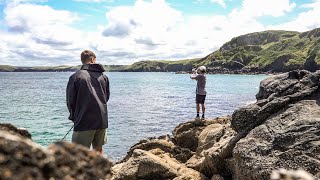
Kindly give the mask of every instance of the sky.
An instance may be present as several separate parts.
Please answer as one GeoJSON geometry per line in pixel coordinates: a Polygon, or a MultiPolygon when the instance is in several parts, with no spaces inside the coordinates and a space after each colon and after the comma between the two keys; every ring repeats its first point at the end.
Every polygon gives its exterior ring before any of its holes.
{"type": "Polygon", "coordinates": [[[108,65],[123,64],[130,64],[143,60],[176,60],[203,57],[216,50],[226,42],[237,36],[249,33],[267,30],[286,30],[303,32],[320,27],[320,0],[0,0],[0,65],[33,66],[80,65],[80,52],[86,49],[91,50],[97,55],[97,62],[108,65]]]}

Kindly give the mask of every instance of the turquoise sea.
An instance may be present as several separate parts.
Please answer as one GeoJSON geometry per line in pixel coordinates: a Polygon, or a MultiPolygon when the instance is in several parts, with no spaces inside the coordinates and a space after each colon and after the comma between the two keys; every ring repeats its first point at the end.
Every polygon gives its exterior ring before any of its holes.
{"type": "MultiPolygon", "coordinates": [[[[180,123],[193,119],[195,116],[195,91],[196,81],[191,80],[188,74],[158,73],[148,73],[144,72],[130,73],[111,72],[106,73],[110,80],[111,95],[108,104],[109,115],[108,144],[103,147],[106,155],[115,161],[121,159],[132,145],[145,138],[158,136],[168,134],[180,123]]],[[[25,127],[32,135],[32,139],[36,142],[44,146],[61,139],[65,135],[72,125],[71,121],[67,120],[68,114],[65,99],[65,91],[68,79],[72,72],[12,72],[8,73],[2,72],[0,76],[0,122],[11,123],[18,127],[25,127]]],[[[206,118],[213,118],[218,116],[229,115],[236,109],[251,102],[255,101],[255,95],[258,91],[260,81],[268,76],[265,75],[207,75],[207,93],[206,105],[207,109],[206,118]]],[[[65,138],[70,141],[72,132],[65,138]]]]}

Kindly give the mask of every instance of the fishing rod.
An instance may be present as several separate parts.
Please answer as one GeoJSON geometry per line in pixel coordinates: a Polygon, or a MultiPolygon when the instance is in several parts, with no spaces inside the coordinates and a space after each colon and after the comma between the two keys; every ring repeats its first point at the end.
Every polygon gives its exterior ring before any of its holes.
{"type": "Polygon", "coordinates": [[[73,125],[70,129],[60,141],[63,141],[72,129],[73,129],[74,125],[73,123],[73,125]]]}

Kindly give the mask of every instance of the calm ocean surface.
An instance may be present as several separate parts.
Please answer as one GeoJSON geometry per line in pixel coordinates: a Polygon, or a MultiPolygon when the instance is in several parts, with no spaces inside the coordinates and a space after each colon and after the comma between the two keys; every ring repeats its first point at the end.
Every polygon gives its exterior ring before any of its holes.
{"type": "MultiPolygon", "coordinates": [[[[153,137],[168,134],[180,123],[193,119],[195,116],[195,91],[196,81],[191,80],[188,74],[158,73],[123,73],[113,72],[107,74],[110,80],[111,97],[108,103],[109,117],[108,144],[104,146],[105,154],[114,160],[118,160],[124,156],[129,148],[140,140],[149,137],[153,137]]],[[[67,81],[72,72],[44,72],[38,73],[32,72],[20,73],[16,72],[12,73],[0,73],[0,122],[11,123],[18,127],[24,127],[31,133],[34,141],[44,146],[62,138],[73,124],[67,119],[68,113],[65,101],[65,92],[67,81]]],[[[262,75],[207,75],[207,96],[206,103],[207,111],[206,116],[209,118],[230,114],[236,109],[255,100],[255,94],[258,92],[259,82],[268,76],[262,75]]],[[[72,132],[66,138],[70,141],[72,132]]]]}

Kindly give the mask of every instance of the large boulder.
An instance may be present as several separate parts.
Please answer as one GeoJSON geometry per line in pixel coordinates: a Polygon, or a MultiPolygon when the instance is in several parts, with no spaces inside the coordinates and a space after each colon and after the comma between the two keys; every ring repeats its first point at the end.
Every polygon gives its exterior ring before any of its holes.
{"type": "Polygon", "coordinates": [[[230,170],[231,168],[234,180],[243,180],[268,179],[272,170],[280,168],[295,169],[299,169],[301,168],[309,172],[318,178],[320,178],[320,109],[319,102],[315,100],[303,100],[278,110],[279,112],[267,118],[263,124],[255,128],[244,138],[243,138],[238,142],[233,150],[230,170]]]}
{"type": "Polygon", "coordinates": [[[170,156],[170,154],[166,153],[159,149],[154,149],[150,151],[145,151],[140,149],[136,149],[133,153],[132,157],[127,161],[117,165],[113,167],[114,171],[114,175],[112,179],[117,180],[125,180],[148,179],[160,180],[165,179],[192,179],[202,180],[209,179],[197,171],[187,167],[181,163],[170,156]]]}
{"type": "Polygon", "coordinates": [[[241,108],[233,113],[231,123],[231,127],[238,133],[236,136],[242,133],[232,152],[232,157],[225,160],[227,165],[227,171],[231,172],[233,179],[244,179],[248,180],[259,179],[268,179],[272,170],[278,168],[282,168],[295,169],[302,168],[308,171],[318,178],[320,177],[320,148],[319,150],[320,141],[319,137],[320,131],[320,109],[319,104],[320,92],[319,87],[320,71],[313,73],[306,71],[293,71],[279,75],[263,80],[260,84],[260,89],[257,95],[257,102],[248,106],[241,108]]]}
{"type": "Polygon", "coordinates": [[[187,167],[192,168],[202,173],[208,177],[210,177],[215,174],[220,174],[228,177],[228,172],[225,172],[225,164],[224,159],[232,155],[232,150],[236,143],[235,139],[237,138],[235,131],[232,130],[229,123],[224,124],[218,123],[213,124],[209,125],[200,133],[199,138],[198,147],[195,154],[186,163],[187,167]]]}
{"type": "Polygon", "coordinates": [[[19,135],[14,135],[11,130],[5,131],[0,130],[0,179],[99,179],[107,179],[111,174],[110,170],[112,165],[110,161],[94,151],[89,151],[89,149],[80,145],[64,142],[55,143],[50,145],[48,149],[45,149],[30,140],[19,135]]]}
{"type": "Polygon", "coordinates": [[[160,149],[165,152],[171,154],[174,158],[183,163],[187,161],[194,153],[190,149],[186,148],[183,148],[174,144],[173,139],[168,136],[161,136],[157,138],[151,138],[143,140],[132,146],[125,157],[119,163],[127,161],[132,155],[134,151],[134,150],[139,149],[147,151],[155,149],[160,149]]]}
{"type": "Polygon", "coordinates": [[[202,131],[209,125],[218,122],[225,123],[231,120],[229,116],[226,117],[216,118],[217,119],[209,120],[195,120],[184,123],[179,124],[174,130],[173,133],[173,138],[176,144],[181,147],[190,149],[191,151],[195,151],[198,147],[198,142],[199,138],[198,138],[202,131]]]}

